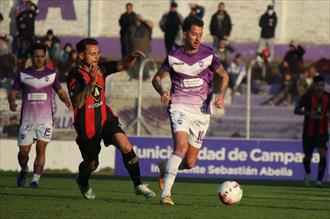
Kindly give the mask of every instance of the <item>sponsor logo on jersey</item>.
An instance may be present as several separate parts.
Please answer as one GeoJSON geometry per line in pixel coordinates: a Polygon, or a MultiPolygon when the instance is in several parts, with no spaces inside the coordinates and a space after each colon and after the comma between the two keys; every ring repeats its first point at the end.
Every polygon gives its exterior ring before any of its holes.
{"type": "Polygon", "coordinates": [[[96,84],[92,92],[91,91],[91,95],[95,101],[99,102],[101,97],[102,89],[102,87],[97,84],[96,84]]]}

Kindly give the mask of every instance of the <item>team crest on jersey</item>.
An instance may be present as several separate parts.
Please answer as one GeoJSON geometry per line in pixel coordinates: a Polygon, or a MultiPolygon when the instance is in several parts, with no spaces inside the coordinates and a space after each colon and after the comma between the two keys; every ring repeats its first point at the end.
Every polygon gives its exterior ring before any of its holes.
{"type": "Polygon", "coordinates": [[[49,77],[47,75],[45,78],[46,83],[47,82],[49,81],[49,77]]]}
{"type": "Polygon", "coordinates": [[[204,61],[199,61],[199,66],[202,68],[204,65],[204,61]]]}
{"type": "Polygon", "coordinates": [[[91,93],[91,95],[95,101],[99,102],[100,100],[102,91],[102,87],[97,84],[96,85],[91,93]]]}

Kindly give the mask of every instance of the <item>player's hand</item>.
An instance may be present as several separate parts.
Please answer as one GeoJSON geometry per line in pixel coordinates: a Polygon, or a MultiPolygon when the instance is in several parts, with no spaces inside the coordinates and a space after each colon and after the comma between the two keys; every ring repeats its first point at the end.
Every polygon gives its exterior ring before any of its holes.
{"type": "Polygon", "coordinates": [[[14,102],[10,102],[12,103],[9,103],[10,110],[13,112],[15,112],[17,109],[17,104],[14,102]]]}
{"type": "Polygon", "coordinates": [[[95,86],[97,79],[97,77],[101,75],[101,73],[98,65],[91,65],[90,70],[90,74],[91,80],[90,82],[92,86],[95,86]]]}
{"type": "Polygon", "coordinates": [[[170,100],[171,100],[171,96],[169,95],[168,91],[163,91],[161,97],[161,102],[166,105],[168,105],[170,100]]]}
{"type": "Polygon", "coordinates": [[[70,100],[69,100],[65,102],[65,104],[70,110],[71,111],[73,112],[74,110],[72,104],[70,100]]]}
{"type": "Polygon", "coordinates": [[[219,95],[215,98],[215,106],[218,108],[223,109],[224,107],[224,95],[221,94],[219,95]]]}

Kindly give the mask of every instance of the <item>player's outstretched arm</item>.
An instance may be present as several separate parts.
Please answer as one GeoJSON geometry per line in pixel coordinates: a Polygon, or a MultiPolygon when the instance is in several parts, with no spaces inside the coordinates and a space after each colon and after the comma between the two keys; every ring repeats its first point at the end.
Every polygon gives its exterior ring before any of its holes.
{"type": "Polygon", "coordinates": [[[141,51],[138,50],[120,60],[117,65],[117,71],[120,71],[127,70],[133,67],[134,63],[135,64],[138,57],[145,57],[145,54],[141,51]]]}
{"type": "Polygon", "coordinates": [[[171,97],[168,91],[164,90],[161,83],[162,79],[169,75],[169,73],[160,69],[155,75],[152,80],[152,82],[154,89],[158,92],[161,97],[161,102],[165,104],[168,104],[171,99],[171,97]]]}
{"type": "Polygon", "coordinates": [[[11,90],[10,91],[8,95],[8,100],[9,106],[11,111],[15,112],[17,108],[16,100],[18,92],[17,90],[13,89],[11,90]]]}
{"type": "Polygon", "coordinates": [[[67,107],[72,111],[73,111],[73,107],[69,98],[67,94],[64,89],[60,89],[57,93],[61,101],[64,102],[67,107]]]}
{"type": "Polygon", "coordinates": [[[228,74],[221,65],[216,71],[215,69],[215,73],[219,75],[220,76],[222,80],[220,80],[219,85],[219,93],[215,100],[215,106],[218,108],[224,108],[224,101],[226,90],[228,86],[229,78],[228,74]]]}

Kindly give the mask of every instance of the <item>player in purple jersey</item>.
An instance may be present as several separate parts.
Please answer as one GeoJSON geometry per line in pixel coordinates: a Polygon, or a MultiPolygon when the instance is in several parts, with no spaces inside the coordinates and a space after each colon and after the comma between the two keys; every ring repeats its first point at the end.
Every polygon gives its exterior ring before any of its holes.
{"type": "Polygon", "coordinates": [[[11,90],[8,95],[9,106],[11,111],[15,112],[17,108],[16,99],[18,93],[21,89],[22,95],[22,101],[20,127],[18,142],[19,147],[18,160],[21,170],[17,180],[17,184],[20,188],[24,186],[28,173],[28,165],[29,154],[32,145],[36,140],[36,157],[34,163],[34,173],[33,178],[30,184],[31,188],[38,188],[40,175],[42,173],[45,162],[45,153],[46,147],[51,138],[53,121],[52,106],[52,90],[55,90],[62,102],[72,111],[72,106],[69,98],[64,89],[63,90],[55,72],[45,66],[45,59],[46,49],[44,45],[40,44],[34,44],[31,50],[32,63],[32,67],[25,69],[17,74],[11,90]]]}
{"type": "Polygon", "coordinates": [[[182,27],[185,38],[185,45],[170,52],[155,76],[152,81],[154,87],[161,97],[161,102],[168,104],[168,110],[171,123],[171,127],[173,135],[174,151],[168,160],[163,160],[159,162],[160,174],[159,186],[162,191],[161,196],[160,203],[164,205],[174,205],[171,195],[171,189],[174,183],[178,170],[189,169],[194,167],[196,163],[198,153],[209,125],[211,110],[212,91],[211,87],[213,79],[213,74],[218,74],[222,79],[219,84],[220,90],[219,94],[215,99],[215,106],[219,108],[224,108],[224,99],[229,77],[211,48],[201,44],[201,40],[203,32],[203,21],[195,17],[189,17],[184,22],[182,27]],[[170,74],[171,82],[171,89],[170,93],[163,89],[161,81],[170,74]]]}

